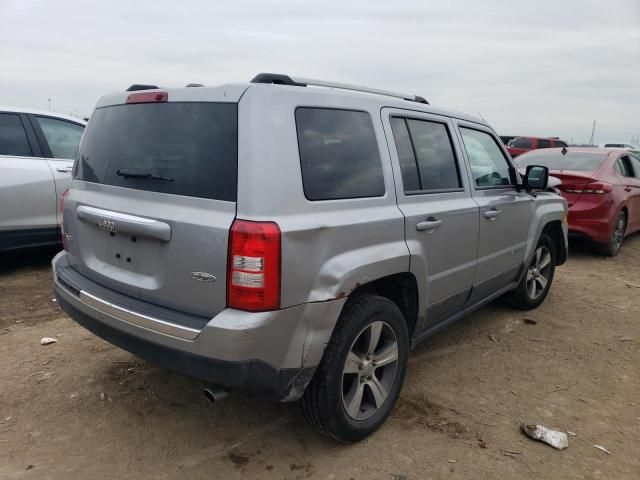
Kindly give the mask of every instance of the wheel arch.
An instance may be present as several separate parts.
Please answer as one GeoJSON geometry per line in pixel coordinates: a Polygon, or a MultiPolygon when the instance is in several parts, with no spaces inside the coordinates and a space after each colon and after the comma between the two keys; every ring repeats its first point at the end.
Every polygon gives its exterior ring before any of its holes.
{"type": "Polygon", "coordinates": [[[374,294],[386,298],[396,304],[404,316],[410,339],[413,335],[417,321],[419,298],[417,281],[412,272],[403,272],[385,276],[372,281],[358,287],[350,294],[346,304],[351,300],[365,294],[374,294]]]}
{"type": "Polygon", "coordinates": [[[555,248],[557,257],[556,260],[556,265],[561,265],[566,262],[568,253],[566,244],[564,240],[564,233],[561,221],[557,220],[554,220],[547,223],[540,234],[547,234],[551,239],[555,248]]]}

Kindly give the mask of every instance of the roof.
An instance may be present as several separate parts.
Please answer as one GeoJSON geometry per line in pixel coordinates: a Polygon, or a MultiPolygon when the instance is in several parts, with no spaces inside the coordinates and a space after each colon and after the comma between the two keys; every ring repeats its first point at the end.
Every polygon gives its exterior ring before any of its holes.
{"type": "Polygon", "coordinates": [[[71,121],[79,124],[86,125],[86,123],[83,119],[50,111],[19,107],[15,107],[7,106],[0,105],[0,112],[22,113],[29,114],[39,115],[58,118],[71,121]]]}
{"type": "MultiPolygon", "coordinates": [[[[238,102],[249,88],[254,93],[271,91],[288,92],[293,94],[314,96],[323,95],[329,96],[333,99],[343,98],[352,100],[357,99],[366,102],[374,102],[375,108],[395,108],[446,116],[487,126],[487,122],[477,116],[438,107],[416,101],[407,100],[369,91],[348,90],[337,87],[313,86],[302,86],[244,82],[226,84],[215,86],[170,88],[158,88],[159,91],[168,92],[170,101],[209,101],[238,102]]],[[[97,108],[125,103],[129,94],[140,93],[123,90],[119,92],[113,92],[98,99],[97,108]]],[[[150,93],[157,89],[149,89],[150,93]]]]}

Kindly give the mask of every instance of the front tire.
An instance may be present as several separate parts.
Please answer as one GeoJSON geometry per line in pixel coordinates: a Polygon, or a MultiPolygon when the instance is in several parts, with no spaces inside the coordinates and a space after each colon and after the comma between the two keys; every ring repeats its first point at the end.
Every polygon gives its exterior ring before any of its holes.
{"type": "Polygon", "coordinates": [[[364,438],[379,428],[391,411],[399,394],[405,376],[409,346],[407,326],[404,317],[396,304],[381,296],[366,294],[349,301],[345,306],[319,366],[301,401],[303,412],[307,420],[316,430],[341,442],[354,442],[364,438]]]}
{"type": "Polygon", "coordinates": [[[516,289],[507,296],[507,300],[510,305],[521,310],[530,310],[538,307],[545,299],[551,286],[553,280],[557,258],[557,254],[554,242],[547,233],[542,233],[538,243],[529,264],[516,289]]]}

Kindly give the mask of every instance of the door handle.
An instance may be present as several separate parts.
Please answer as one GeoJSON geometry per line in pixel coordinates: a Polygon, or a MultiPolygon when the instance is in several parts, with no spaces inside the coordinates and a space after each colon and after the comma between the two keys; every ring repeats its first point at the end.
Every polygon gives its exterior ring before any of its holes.
{"type": "Polygon", "coordinates": [[[68,173],[72,172],[73,168],[74,167],[60,167],[55,169],[57,170],[55,171],[63,173],[68,173]]]}
{"type": "Polygon", "coordinates": [[[631,192],[632,188],[628,186],[627,186],[623,189],[627,192],[631,192]]]}
{"type": "Polygon", "coordinates": [[[426,231],[430,233],[436,229],[442,224],[442,220],[434,217],[428,217],[426,220],[418,222],[416,225],[416,231],[426,231]]]}
{"type": "Polygon", "coordinates": [[[493,208],[489,210],[488,210],[483,213],[484,217],[488,219],[493,221],[494,220],[501,214],[501,210],[495,209],[497,208],[493,208]]]}

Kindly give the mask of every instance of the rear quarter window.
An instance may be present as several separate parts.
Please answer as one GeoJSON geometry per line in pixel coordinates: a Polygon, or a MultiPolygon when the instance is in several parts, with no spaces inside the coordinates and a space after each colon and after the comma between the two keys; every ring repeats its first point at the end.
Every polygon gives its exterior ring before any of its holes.
{"type": "Polygon", "coordinates": [[[366,112],[322,108],[298,107],[295,113],[296,124],[304,193],[308,200],[326,200],[383,196],[385,192],[383,172],[377,140],[370,115],[366,112]]]}
{"type": "Polygon", "coordinates": [[[512,147],[517,148],[532,148],[532,143],[531,139],[527,138],[516,138],[512,143],[512,147]]]}

